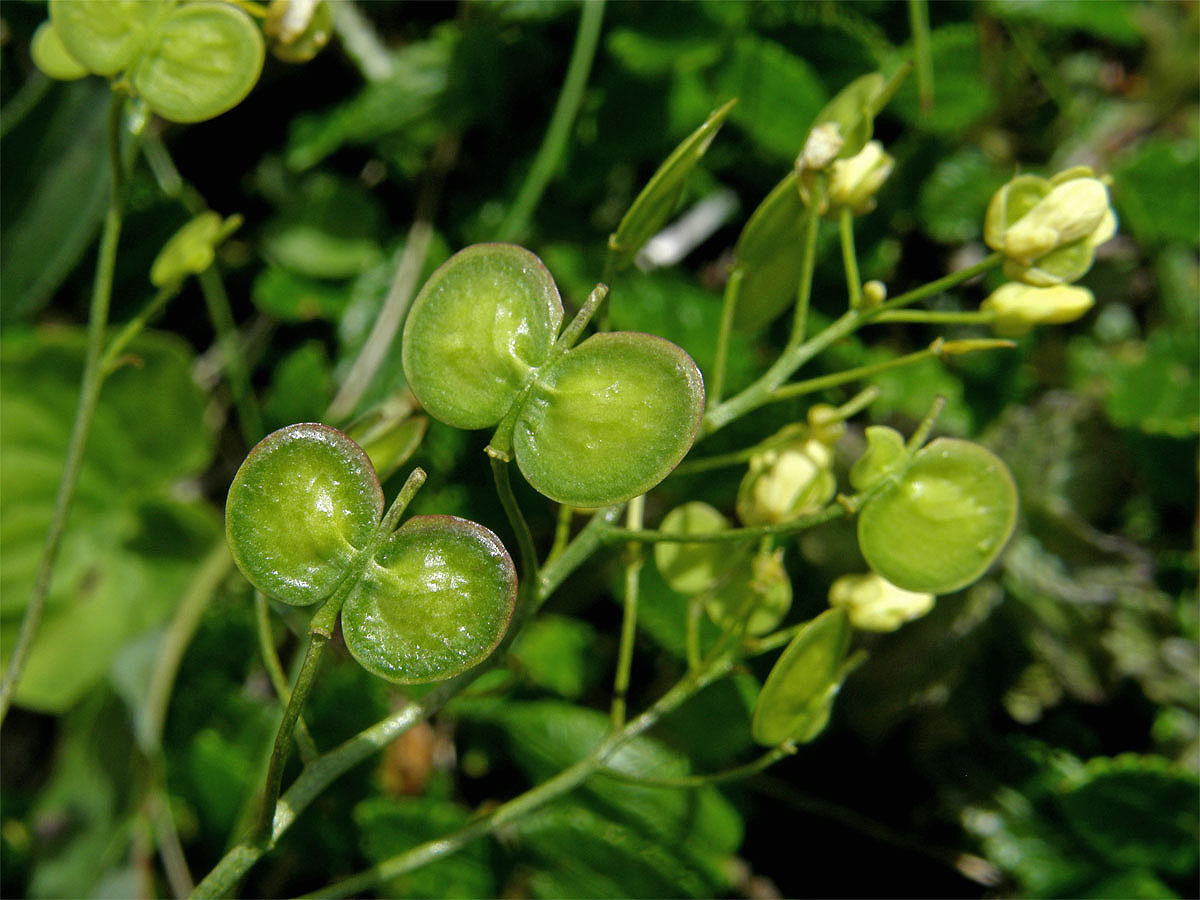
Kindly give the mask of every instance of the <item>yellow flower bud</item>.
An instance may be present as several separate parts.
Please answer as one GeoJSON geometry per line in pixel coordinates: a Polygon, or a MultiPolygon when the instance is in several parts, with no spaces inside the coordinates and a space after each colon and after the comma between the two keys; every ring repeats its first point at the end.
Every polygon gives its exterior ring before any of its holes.
{"type": "Polygon", "coordinates": [[[865,283],[862,287],[862,295],[865,308],[870,308],[881,305],[887,297],[887,288],[885,284],[878,280],[872,280],[865,283]]]}
{"type": "Polygon", "coordinates": [[[875,205],[874,196],[893,169],[895,160],[884,152],[881,142],[872,140],[857,154],[849,158],[836,160],[832,165],[830,171],[829,200],[834,207],[847,207],[856,214],[868,213],[875,205]]]}
{"type": "Polygon", "coordinates": [[[987,245],[1006,254],[1004,271],[1009,278],[1039,287],[1046,287],[1073,282],[1091,268],[1096,247],[1116,233],[1116,223],[1106,185],[1086,168],[1080,167],[1062,173],[1049,180],[1029,175],[1017,176],[993,195],[987,211],[984,234],[987,245]]]}
{"type": "Polygon", "coordinates": [[[1008,282],[995,291],[981,304],[981,309],[994,312],[993,330],[1001,336],[1018,336],[1026,334],[1037,324],[1061,324],[1073,321],[1084,315],[1094,305],[1094,297],[1088,289],[1069,285],[1059,285],[1048,287],[1036,287],[1018,282],[1008,282]]]}
{"type": "Polygon", "coordinates": [[[935,594],[912,592],[897,587],[875,573],[868,574],[843,576],[834,582],[829,591],[829,602],[832,607],[844,607],[853,626],[862,630],[884,632],[894,631],[904,624],[927,614],[934,606],[935,594]]]}
{"type": "Polygon", "coordinates": [[[738,515],[746,525],[773,524],[792,520],[819,510],[836,493],[836,482],[832,473],[832,455],[828,446],[816,439],[808,438],[764,451],[751,460],[750,468],[739,489],[737,504],[738,515]]]}

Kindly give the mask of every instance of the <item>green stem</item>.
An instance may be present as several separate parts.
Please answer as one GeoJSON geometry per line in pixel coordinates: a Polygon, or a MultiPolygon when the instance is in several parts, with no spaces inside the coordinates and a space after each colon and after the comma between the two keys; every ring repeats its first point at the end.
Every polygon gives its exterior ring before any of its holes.
{"type": "Polygon", "coordinates": [[[705,687],[727,674],[732,668],[730,657],[723,655],[710,660],[704,667],[685,676],[649,709],[601,742],[585,757],[553,777],[510,800],[456,831],[395,856],[363,872],[306,896],[311,897],[343,897],[352,895],[456,852],[475,840],[493,833],[580,786],[604,767],[622,747],[705,687]]]}
{"type": "MultiPolygon", "coordinates": [[[[288,703],[291,691],[276,650],[271,631],[267,598],[262,592],[256,590],[254,595],[256,628],[258,636],[261,657],[278,699],[285,707],[288,703]]],[[[296,723],[295,738],[303,762],[307,764],[319,756],[319,752],[303,717],[299,716],[296,723]]]]}
{"type": "Polygon", "coordinates": [[[118,368],[120,355],[131,342],[145,327],[151,318],[156,315],[177,292],[177,286],[159,288],[155,295],[135,317],[126,323],[116,335],[108,341],[101,364],[105,378],[118,368]]]}
{"type": "Polygon", "coordinates": [[[839,232],[843,261],[847,284],[849,304],[850,309],[859,309],[862,305],[862,289],[856,254],[853,229],[853,213],[848,207],[842,207],[839,212],[839,232]]]}
{"type": "Polygon", "coordinates": [[[785,385],[773,391],[769,399],[772,402],[790,399],[868,377],[885,371],[910,365],[931,357],[940,355],[934,347],[929,347],[893,359],[858,367],[785,385]]]}
{"type": "Polygon", "coordinates": [[[701,622],[704,612],[703,602],[699,596],[694,596],[689,599],[687,613],[685,639],[685,651],[689,670],[697,670],[701,664],[701,622]]]}
{"type": "Polygon", "coordinates": [[[289,757],[295,729],[301,710],[315,680],[315,676],[324,650],[330,639],[328,634],[313,630],[310,634],[305,656],[294,687],[290,694],[276,738],[269,763],[261,812],[256,829],[256,838],[264,844],[271,839],[284,768],[289,757]]]}
{"type": "Polygon", "coordinates": [[[768,751],[749,763],[712,773],[675,777],[655,777],[631,775],[612,769],[605,769],[600,772],[601,776],[626,783],[650,787],[687,789],[740,780],[763,771],[782,759],[794,754],[795,750],[790,746],[780,746],[768,751]]]}
{"type": "Polygon", "coordinates": [[[559,357],[574,346],[582,332],[608,294],[609,289],[606,284],[600,283],[592,291],[583,305],[557,339],[542,367],[547,367],[559,357]]]}
{"type": "Polygon", "coordinates": [[[574,515],[574,508],[567,504],[559,504],[556,516],[555,534],[552,546],[547,556],[547,562],[552,560],[565,549],[569,540],[571,526],[574,515]]]}
{"type": "Polygon", "coordinates": [[[121,154],[121,126],[124,100],[114,93],[108,123],[109,151],[112,183],[109,204],[104,221],[90,305],[84,368],[81,378],[80,395],[69,440],[63,473],[57,489],[54,507],[29,601],[22,618],[19,632],[0,686],[0,725],[6,717],[42,618],[58,553],[77,485],[90,428],[104,378],[102,362],[118,245],[123,221],[126,179],[121,154]]]}
{"type": "Polygon", "coordinates": [[[580,106],[598,43],[604,11],[604,0],[591,0],[582,4],[581,16],[565,79],[542,144],[512,206],[497,232],[497,241],[511,241],[523,239],[534,210],[560,165],[574,121],[580,106]]]}
{"type": "Polygon", "coordinates": [[[655,530],[637,530],[621,528],[609,528],[603,534],[601,540],[605,543],[636,541],[647,543],[716,543],[737,542],[760,538],[766,535],[775,536],[791,535],[823,523],[847,516],[847,509],[840,503],[835,502],[819,512],[788,522],[769,525],[728,529],[723,531],[694,534],[685,534],[655,530]]]}
{"type": "Polygon", "coordinates": [[[742,282],[744,278],[744,270],[736,266],[731,273],[725,287],[713,372],[707,390],[707,407],[711,408],[718,405],[722,399],[727,368],[728,350],[742,282]]]}
{"type": "Polygon", "coordinates": [[[992,310],[958,311],[896,310],[892,310],[875,317],[874,323],[915,323],[938,324],[972,324],[989,325],[995,320],[995,314],[992,310]]]}
{"type": "Polygon", "coordinates": [[[730,467],[747,463],[760,450],[759,445],[737,451],[693,460],[687,460],[675,468],[671,475],[690,475],[714,469],[730,467]]]}
{"type": "MultiPolygon", "coordinates": [[[[635,638],[639,595],[640,575],[643,563],[643,556],[640,543],[632,542],[626,548],[624,580],[624,609],[610,715],[612,730],[618,730],[625,724],[627,699],[635,638]]],[[[642,529],[644,515],[645,497],[641,495],[629,501],[626,512],[627,529],[637,532],[642,529]]]]}
{"type": "Polygon", "coordinates": [[[697,441],[711,434],[750,411],[770,401],[772,393],[784,384],[798,368],[822,351],[888,311],[906,306],[969,280],[1001,264],[1004,256],[997,251],[975,265],[950,274],[899,296],[871,309],[849,310],[813,338],[794,346],[789,344],[773,365],[756,381],[738,394],[705,413],[697,441]]]}
{"type": "MultiPolygon", "coordinates": [[[[230,849],[195,889],[193,897],[217,897],[227,893],[282,835],[309,804],[343,774],[366,760],[417,724],[435,715],[451,699],[496,665],[503,655],[500,651],[516,632],[510,628],[510,636],[483,664],[441,684],[419,701],[413,702],[319,757],[302,771],[286,792],[279,797],[269,840],[247,839],[230,849]]],[[[532,606],[537,609],[564,580],[600,547],[603,534],[621,514],[623,506],[618,505],[598,511],[570,544],[552,561],[547,563],[535,583],[532,606]]]]}
{"type": "Polygon", "coordinates": [[[787,346],[788,350],[803,345],[806,328],[815,268],[817,239],[819,231],[819,209],[824,196],[825,187],[823,176],[818,172],[811,189],[810,199],[807,207],[802,249],[801,270],[791,332],[787,346]]]}
{"type": "Polygon", "coordinates": [[[908,9],[915,61],[918,96],[922,115],[932,112],[934,84],[928,8],[926,0],[908,0],[908,9]]]}
{"type": "Polygon", "coordinates": [[[510,524],[516,536],[521,566],[520,579],[522,583],[536,584],[538,576],[538,559],[535,545],[529,525],[520,508],[512,489],[508,463],[494,456],[489,456],[496,490],[510,524]]]}
{"type": "Polygon", "coordinates": [[[220,276],[215,266],[210,266],[197,276],[224,361],[231,392],[237,412],[241,434],[248,447],[255,444],[263,437],[263,426],[260,412],[253,394],[248,366],[242,354],[240,341],[227,294],[220,276]]]}

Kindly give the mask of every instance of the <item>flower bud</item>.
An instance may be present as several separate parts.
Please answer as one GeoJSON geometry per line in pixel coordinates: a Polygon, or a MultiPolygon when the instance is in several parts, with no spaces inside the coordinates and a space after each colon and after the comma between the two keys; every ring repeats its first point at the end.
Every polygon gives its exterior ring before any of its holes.
{"type": "Polygon", "coordinates": [[[834,122],[825,122],[813,128],[807,138],[803,149],[795,164],[798,171],[824,170],[836,159],[844,144],[838,124],[834,122]]]}
{"type": "Polygon", "coordinates": [[[854,214],[864,214],[875,207],[874,196],[893,169],[895,160],[884,152],[881,142],[872,140],[855,156],[834,161],[830,170],[829,201],[833,206],[849,208],[854,214]]]}
{"type": "Polygon", "coordinates": [[[1048,287],[1035,287],[1018,282],[1008,282],[995,291],[980,305],[982,310],[994,312],[993,329],[997,335],[1013,337],[1026,334],[1037,324],[1061,324],[1073,321],[1084,315],[1095,304],[1091,291],[1077,286],[1059,285],[1048,287]]]}
{"type": "Polygon", "coordinates": [[[1116,219],[1110,205],[1107,187],[1086,168],[1080,167],[1062,173],[1048,180],[1029,175],[1017,176],[995,193],[989,205],[985,222],[985,240],[989,246],[1004,253],[1006,257],[1004,271],[1009,278],[1042,287],[1071,282],[1083,275],[1093,263],[1095,248],[1116,233],[1116,219]]]}
{"type": "Polygon", "coordinates": [[[897,587],[875,573],[848,575],[837,579],[830,588],[828,599],[831,607],[844,607],[852,625],[861,630],[883,632],[895,631],[903,624],[926,615],[934,606],[935,594],[912,592],[897,587]]]}
{"type": "Polygon", "coordinates": [[[825,444],[814,438],[799,437],[796,441],[767,449],[752,458],[749,470],[738,490],[737,513],[745,525],[774,524],[793,520],[819,510],[836,493],[836,481],[832,473],[832,453],[825,444]]]}
{"type": "Polygon", "coordinates": [[[864,307],[869,309],[881,305],[887,297],[887,288],[885,284],[878,280],[871,280],[862,285],[862,295],[864,307]]]}

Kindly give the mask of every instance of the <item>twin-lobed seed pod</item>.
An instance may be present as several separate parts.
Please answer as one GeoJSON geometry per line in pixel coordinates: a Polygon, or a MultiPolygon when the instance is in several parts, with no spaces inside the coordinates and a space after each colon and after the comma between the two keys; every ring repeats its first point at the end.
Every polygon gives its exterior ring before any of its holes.
{"type": "Polygon", "coordinates": [[[264,36],[248,14],[233,4],[209,0],[181,3],[171,0],[49,0],[50,20],[41,26],[33,41],[34,60],[45,73],[58,79],[72,79],[94,74],[114,79],[142,98],[153,112],[174,122],[189,123],[211,118],[237,105],[249,92],[261,74],[265,53],[264,36]]]}
{"type": "Polygon", "coordinates": [[[281,602],[302,607],[322,602],[340,603],[343,637],[353,657],[369,671],[400,684],[447,679],[483,661],[499,643],[512,617],[517,593],[514,564],[499,539],[482,525],[452,516],[418,516],[391,532],[392,515],[384,519],[383,493],[373,465],[363,450],[342,432],[320,424],[296,424],[272,433],[252,449],[233,480],[226,504],[227,539],[237,565],[255,587],[281,602]]]}
{"type": "Polygon", "coordinates": [[[557,338],[563,317],[562,301],[552,276],[534,254],[513,244],[478,244],[456,253],[431,276],[416,298],[407,318],[402,344],[403,367],[412,390],[430,415],[449,425],[468,429],[502,426],[493,445],[509,443],[518,466],[532,487],[554,500],[576,507],[597,507],[625,501],[652,488],[670,472],[691,446],[703,412],[704,388],[699,370],[682,348],[653,335],[625,332],[598,333],[574,346],[557,338]]]}

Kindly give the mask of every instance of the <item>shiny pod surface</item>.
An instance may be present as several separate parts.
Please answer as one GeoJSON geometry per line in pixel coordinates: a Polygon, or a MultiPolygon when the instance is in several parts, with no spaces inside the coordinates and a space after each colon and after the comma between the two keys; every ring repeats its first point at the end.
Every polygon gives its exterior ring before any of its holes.
{"type": "MultiPolygon", "coordinates": [[[[654,558],[659,571],[666,583],[676,592],[688,596],[704,591],[746,559],[749,548],[745,543],[725,542],[662,542],[654,544],[654,558]]],[[[714,534],[728,529],[731,525],[726,517],[709,504],[698,501],[691,501],[673,509],[664,517],[659,531],[674,535],[714,534]]]]}
{"type": "Polygon", "coordinates": [[[273,598],[294,605],[309,605],[329,596],[348,571],[355,556],[366,547],[382,515],[383,493],[370,461],[362,449],[341,432],[320,424],[297,424],[272,433],[252,449],[233,480],[226,503],[226,529],[230,549],[239,568],[253,585],[273,598]]]}
{"type": "Polygon", "coordinates": [[[196,122],[211,118],[230,109],[244,98],[259,79],[265,56],[265,44],[259,29],[245,12],[226,3],[198,2],[178,7],[158,25],[152,39],[132,71],[132,83],[156,114],[175,122],[196,122]]]}
{"type": "Polygon", "coordinates": [[[593,335],[542,370],[519,412],[512,442],[518,465],[532,487],[554,500],[577,507],[598,507],[627,500],[654,487],[675,467],[691,446],[703,412],[704,388],[701,375],[691,357],[674,344],[652,335],[612,331],[593,335]]]}
{"type": "Polygon", "coordinates": [[[419,683],[447,679],[483,661],[499,643],[510,622],[516,599],[516,577],[513,563],[499,539],[484,526],[451,516],[414,517],[383,542],[342,608],[342,629],[346,644],[355,659],[367,670],[396,683],[419,683]]]}
{"type": "Polygon", "coordinates": [[[401,347],[404,372],[414,393],[432,416],[447,424],[468,430],[496,425],[513,404],[531,369],[545,362],[562,321],[563,309],[556,285],[541,261],[527,250],[510,244],[477,244],[461,250],[435,271],[418,295],[407,318],[401,347]]]}
{"type": "Polygon", "coordinates": [[[705,611],[714,622],[727,631],[744,627],[746,635],[764,635],[778,626],[791,607],[793,596],[791,582],[784,568],[782,549],[771,553],[763,553],[744,563],[715,585],[704,599],[705,611]]]}
{"type": "Polygon", "coordinates": [[[1009,471],[1000,459],[978,444],[941,437],[918,452],[906,470],[869,500],[859,515],[858,534],[860,547],[871,568],[897,587],[910,591],[944,594],[962,588],[980,577],[1004,547],[1015,526],[1018,503],[1016,489],[1009,471]]]}
{"type": "Polygon", "coordinates": [[[774,665],[759,695],[752,722],[752,735],[762,745],[775,746],[787,741],[804,743],[815,738],[828,722],[834,698],[841,681],[843,663],[849,643],[850,631],[845,611],[832,608],[818,616],[799,631],[774,665]]]}

